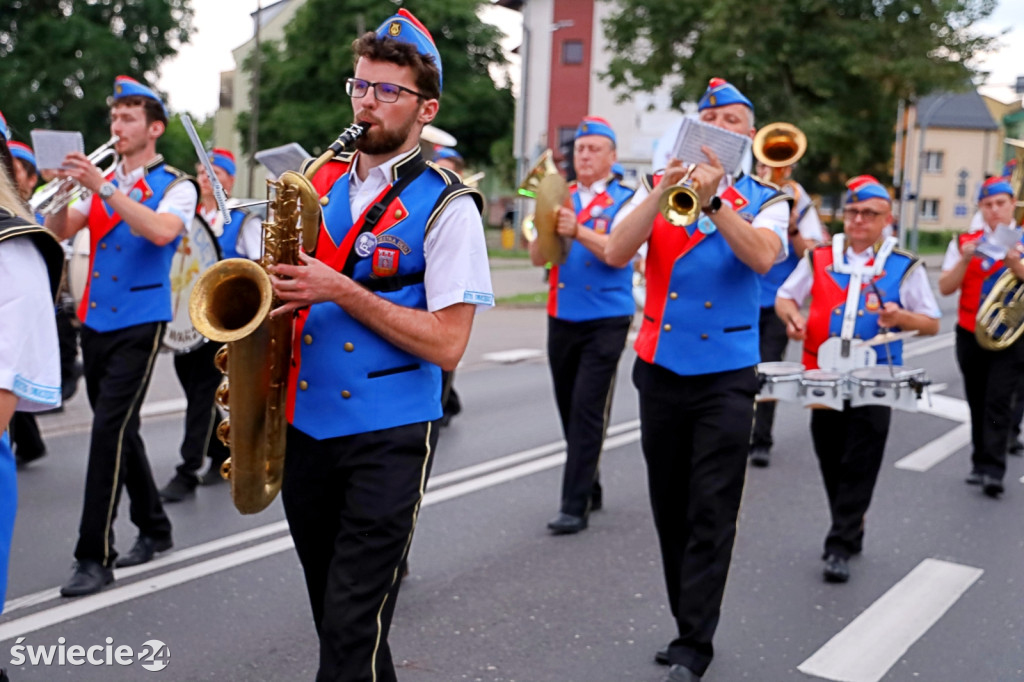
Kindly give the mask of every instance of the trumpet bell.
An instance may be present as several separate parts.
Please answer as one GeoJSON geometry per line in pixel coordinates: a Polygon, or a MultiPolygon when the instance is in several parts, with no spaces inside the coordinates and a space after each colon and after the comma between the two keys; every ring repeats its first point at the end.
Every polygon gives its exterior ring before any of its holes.
{"type": "Polygon", "coordinates": [[[553,160],[553,150],[547,149],[541,156],[518,187],[517,192],[519,195],[530,198],[536,198],[540,182],[546,177],[552,175],[559,175],[559,171],[553,160]]]}
{"type": "Polygon", "coordinates": [[[688,226],[696,222],[699,218],[701,211],[699,197],[693,187],[688,184],[677,184],[667,189],[662,195],[659,201],[659,212],[669,223],[675,226],[688,226]]]}
{"type": "Polygon", "coordinates": [[[752,146],[753,153],[759,162],[771,168],[783,168],[794,164],[806,153],[807,143],[806,135],[795,125],[785,122],[775,122],[764,126],[756,133],[752,146]]]}

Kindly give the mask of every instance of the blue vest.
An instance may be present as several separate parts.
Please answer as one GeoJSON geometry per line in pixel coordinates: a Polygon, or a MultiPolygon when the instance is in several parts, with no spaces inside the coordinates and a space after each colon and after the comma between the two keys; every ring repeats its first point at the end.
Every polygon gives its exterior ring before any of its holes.
{"type": "Polygon", "coordinates": [[[245,222],[250,219],[251,214],[243,208],[235,208],[230,210],[231,223],[223,225],[222,233],[218,238],[223,258],[246,258],[238,250],[241,229],[245,222]]]}
{"type": "MultiPolygon", "coordinates": [[[[648,261],[647,303],[636,349],[641,358],[683,376],[699,375],[733,370],[756,365],[760,360],[759,341],[760,286],[758,273],[738,259],[722,235],[715,229],[706,234],[702,241],[681,257],[676,253],[658,253],[667,239],[678,239],[680,228],[670,225],[658,214],[649,246],[648,261]],[[666,265],[662,259],[671,259],[671,273],[667,286],[652,279],[652,274],[666,265]]],[[[786,200],[786,196],[773,187],[748,176],[742,176],[733,186],[745,201],[734,205],[738,214],[750,223],[765,206],[786,200]]],[[[694,229],[708,230],[714,227],[708,216],[702,216],[694,229]]]]}
{"type": "MultiPolygon", "coordinates": [[[[899,292],[900,285],[910,269],[917,261],[910,253],[899,251],[893,251],[886,260],[882,276],[874,282],[880,296],[880,301],[876,301],[877,295],[874,288],[866,285],[862,286],[858,303],[858,312],[854,327],[854,339],[869,339],[879,334],[878,313],[886,302],[895,302],[903,306],[899,292]],[[870,298],[871,306],[867,305],[870,298]]],[[[878,364],[902,365],[902,340],[890,343],[874,346],[878,364]]],[[[845,306],[845,301],[834,309],[829,318],[829,337],[840,337],[845,306]]],[[[849,286],[850,275],[830,271],[830,275],[843,290],[849,286]]]]}
{"type": "MultiPolygon", "coordinates": [[[[127,222],[121,220],[105,234],[91,237],[90,272],[87,294],[79,310],[79,316],[83,323],[101,333],[146,323],[172,320],[170,267],[180,236],[165,246],[158,246],[144,237],[135,235],[127,222]]],[[[137,196],[138,190],[132,187],[120,188],[130,197],[155,211],[170,186],[178,182],[196,183],[176,169],[167,166],[161,162],[147,169],[143,179],[151,192],[148,196],[137,196]]],[[[96,228],[96,218],[112,215],[110,207],[94,194],[90,217],[90,229],[96,228]]]]}
{"type": "MultiPolygon", "coordinates": [[[[319,440],[434,420],[442,417],[440,367],[396,347],[347,314],[341,307],[329,302],[312,305],[295,345],[300,352],[291,425],[319,440]]],[[[365,282],[373,277],[409,277],[425,272],[424,243],[433,208],[448,184],[447,176],[429,167],[407,186],[392,205],[391,216],[399,200],[405,209],[401,220],[377,235],[377,244],[372,254],[357,261],[352,279],[365,282]]],[[[340,244],[354,223],[349,201],[349,175],[345,172],[331,187],[323,214],[325,227],[335,244],[340,244]]],[[[427,308],[425,287],[421,280],[395,291],[376,293],[397,305],[423,310],[427,308]]]]}
{"type": "MultiPolygon", "coordinates": [[[[573,240],[565,262],[552,268],[551,279],[549,314],[559,319],[573,322],[620,316],[632,316],[637,308],[632,295],[632,265],[617,268],[608,266],[583,245],[573,240]]],[[[611,180],[605,190],[614,203],[601,210],[597,216],[592,215],[583,225],[593,230],[599,223],[609,232],[615,215],[632,196],[635,190],[622,185],[616,180],[611,180]]],[[[586,207],[582,205],[578,192],[573,192],[572,199],[577,216],[586,207]]]]}

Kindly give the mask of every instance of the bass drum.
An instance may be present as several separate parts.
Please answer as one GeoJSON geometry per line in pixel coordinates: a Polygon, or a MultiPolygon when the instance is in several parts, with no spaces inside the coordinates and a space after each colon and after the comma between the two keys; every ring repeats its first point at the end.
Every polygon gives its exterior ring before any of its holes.
{"type": "Polygon", "coordinates": [[[208,340],[193,327],[189,314],[189,302],[192,290],[200,275],[222,258],[219,244],[210,227],[201,217],[195,216],[187,234],[181,238],[172,260],[170,274],[172,302],[172,320],[167,324],[162,341],[162,349],[179,354],[187,353],[194,350],[208,340]]]}
{"type": "Polygon", "coordinates": [[[86,228],[79,231],[74,237],[71,243],[71,248],[67,263],[67,288],[74,302],[74,310],[77,310],[83,298],[88,280],[90,253],[90,231],[86,228]]]}

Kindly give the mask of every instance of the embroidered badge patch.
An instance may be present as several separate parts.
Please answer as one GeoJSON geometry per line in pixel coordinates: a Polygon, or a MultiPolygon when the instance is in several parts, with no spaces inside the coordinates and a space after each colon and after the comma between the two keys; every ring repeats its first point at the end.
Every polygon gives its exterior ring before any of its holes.
{"type": "Polygon", "coordinates": [[[377,246],[378,241],[376,236],[371,232],[362,232],[357,238],[354,250],[359,257],[364,258],[370,256],[374,251],[377,246]]]}
{"type": "Polygon", "coordinates": [[[605,234],[608,230],[609,222],[607,218],[598,218],[594,220],[594,231],[600,234],[605,234]]]}
{"type": "Polygon", "coordinates": [[[706,235],[710,234],[716,231],[717,227],[708,216],[702,216],[698,221],[697,229],[702,233],[706,235]]]}
{"type": "Polygon", "coordinates": [[[881,305],[880,299],[876,293],[872,291],[873,292],[868,292],[865,298],[865,308],[870,312],[876,312],[880,309],[881,305]]]}
{"type": "Polygon", "coordinates": [[[388,277],[393,275],[398,271],[398,267],[400,256],[400,252],[395,249],[381,247],[376,249],[373,256],[372,267],[373,274],[379,277],[388,277]]]}

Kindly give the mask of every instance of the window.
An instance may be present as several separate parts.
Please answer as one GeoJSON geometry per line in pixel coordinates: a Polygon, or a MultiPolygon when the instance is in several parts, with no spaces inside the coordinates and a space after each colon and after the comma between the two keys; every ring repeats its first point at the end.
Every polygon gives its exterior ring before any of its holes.
{"type": "Polygon", "coordinates": [[[939,212],[939,200],[935,199],[921,199],[920,218],[924,220],[937,221],[939,212]]]}
{"type": "Polygon", "coordinates": [[[944,153],[940,151],[925,151],[924,171],[930,173],[941,173],[943,169],[943,159],[944,153]]]}
{"type": "Polygon", "coordinates": [[[584,56],[583,42],[578,40],[565,40],[562,44],[562,64],[582,64],[584,56]]]}

